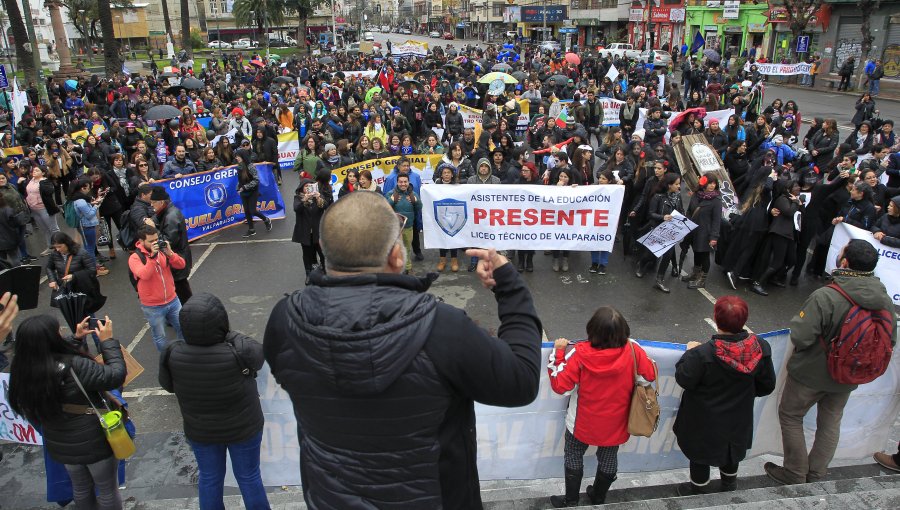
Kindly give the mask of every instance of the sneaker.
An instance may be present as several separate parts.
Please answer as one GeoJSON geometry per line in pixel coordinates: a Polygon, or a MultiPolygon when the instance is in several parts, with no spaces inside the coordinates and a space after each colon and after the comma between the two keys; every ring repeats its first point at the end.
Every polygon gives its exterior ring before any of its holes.
{"type": "Polygon", "coordinates": [[[600,275],[605,275],[606,273],[606,266],[604,265],[599,265],[598,268],[597,273],[600,275]]]}
{"type": "Polygon", "coordinates": [[[256,235],[256,231],[251,229],[252,230],[248,230],[244,235],[241,236],[244,238],[248,238],[256,235]]]}
{"type": "Polygon", "coordinates": [[[266,217],[265,226],[267,232],[272,230],[273,226],[272,220],[266,217]]]}
{"type": "Polygon", "coordinates": [[[104,276],[109,274],[109,270],[106,268],[102,266],[98,266],[97,269],[97,276],[104,276]]]}
{"type": "Polygon", "coordinates": [[[592,264],[589,269],[590,274],[591,273],[595,273],[595,275],[598,271],[599,264],[592,264]]]}

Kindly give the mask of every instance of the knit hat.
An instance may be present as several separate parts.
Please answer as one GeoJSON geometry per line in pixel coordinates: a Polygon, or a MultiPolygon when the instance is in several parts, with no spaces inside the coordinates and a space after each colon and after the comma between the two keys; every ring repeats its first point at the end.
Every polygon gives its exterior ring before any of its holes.
{"type": "Polygon", "coordinates": [[[244,111],[239,107],[235,107],[232,111],[231,113],[233,116],[240,115],[244,116],[244,111]]]}
{"type": "Polygon", "coordinates": [[[900,195],[899,195],[892,198],[891,201],[894,205],[896,208],[900,209],[900,195]]]}
{"type": "Polygon", "coordinates": [[[161,186],[152,186],[151,191],[150,200],[160,201],[163,200],[170,200],[170,197],[165,188],[161,186]]]}
{"type": "Polygon", "coordinates": [[[327,153],[333,149],[336,150],[336,145],[332,143],[326,143],[324,147],[324,152],[327,153]]]}
{"type": "Polygon", "coordinates": [[[452,107],[456,106],[457,109],[459,109],[459,107],[458,103],[455,102],[451,102],[448,106],[448,108],[452,108],[452,107]]]}
{"type": "Polygon", "coordinates": [[[645,130],[641,129],[634,131],[632,137],[637,137],[641,140],[643,140],[645,136],[645,130]]]}

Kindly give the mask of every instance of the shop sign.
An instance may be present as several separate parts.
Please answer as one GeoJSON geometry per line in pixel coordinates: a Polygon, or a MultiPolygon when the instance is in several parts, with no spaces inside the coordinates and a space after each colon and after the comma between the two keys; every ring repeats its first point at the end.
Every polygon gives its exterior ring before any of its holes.
{"type": "Polygon", "coordinates": [[[545,19],[545,9],[546,11],[546,22],[559,23],[567,18],[567,8],[563,5],[553,5],[547,6],[522,7],[521,11],[522,21],[532,23],[542,23],[545,19]]]}
{"type": "Polygon", "coordinates": [[[670,21],[675,22],[683,22],[685,19],[685,9],[681,8],[670,8],[670,21]]]}
{"type": "Polygon", "coordinates": [[[725,19],[737,19],[739,16],[739,8],[740,2],[736,0],[726,0],[723,13],[725,19]]]}
{"type": "Polygon", "coordinates": [[[644,10],[639,8],[631,8],[629,14],[629,21],[634,22],[639,22],[643,21],[644,14],[644,10]]]}
{"type": "Polygon", "coordinates": [[[719,0],[707,0],[706,6],[709,8],[720,8],[721,6],[721,1],[719,0]]]}
{"type": "Polygon", "coordinates": [[[655,7],[651,9],[651,16],[650,21],[655,22],[666,23],[670,21],[670,12],[671,8],[657,8],[655,7]]]}
{"type": "Polygon", "coordinates": [[[755,33],[760,33],[765,32],[765,23],[749,23],[747,24],[748,32],[755,33]]]}
{"type": "Polygon", "coordinates": [[[739,25],[728,25],[724,27],[724,32],[727,33],[742,33],[743,31],[743,27],[739,25]]]}

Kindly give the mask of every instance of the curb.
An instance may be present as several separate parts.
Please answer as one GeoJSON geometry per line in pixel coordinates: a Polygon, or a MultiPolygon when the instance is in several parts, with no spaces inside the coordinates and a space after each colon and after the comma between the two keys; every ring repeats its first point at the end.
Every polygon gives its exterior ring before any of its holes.
{"type": "MultiPolygon", "coordinates": [[[[766,81],[767,85],[775,86],[785,88],[801,90],[806,90],[812,92],[818,92],[841,95],[858,98],[863,92],[856,92],[838,91],[835,89],[829,89],[822,87],[811,88],[811,87],[785,83],[781,83],[766,81]]],[[[872,97],[876,101],[888,101],[900,103],[900,95],[885,95],[883,90],[879,95],[872,97]]]]}

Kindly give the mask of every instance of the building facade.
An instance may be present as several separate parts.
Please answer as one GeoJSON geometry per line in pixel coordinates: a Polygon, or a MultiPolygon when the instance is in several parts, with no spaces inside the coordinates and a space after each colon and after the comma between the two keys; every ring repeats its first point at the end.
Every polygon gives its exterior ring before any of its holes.
{"type": "Polygon", "coordinates": [[[684,38],[684,26],[686,15],[683,0],[661,0],[657,2],[634,2],[626,14],[629,21],[629,36],[628,41],[637,48],[644,49],[657,49],[671,52],[676,47],[680,46],[684,38]]]}
{"type": "Polygon", "coordinates": [[[753,46],[763,51],[771,45],[773,31],[772,24],[768,22],[767,14],[769,10],[768,4],[761,2],[730,0],[687,0],[685,7],[684,36],[683,41],[690,47],[698,32],[703,36],[705,49],[714,49],[721,54],[729,52],[736,57],[753,46]]]}

